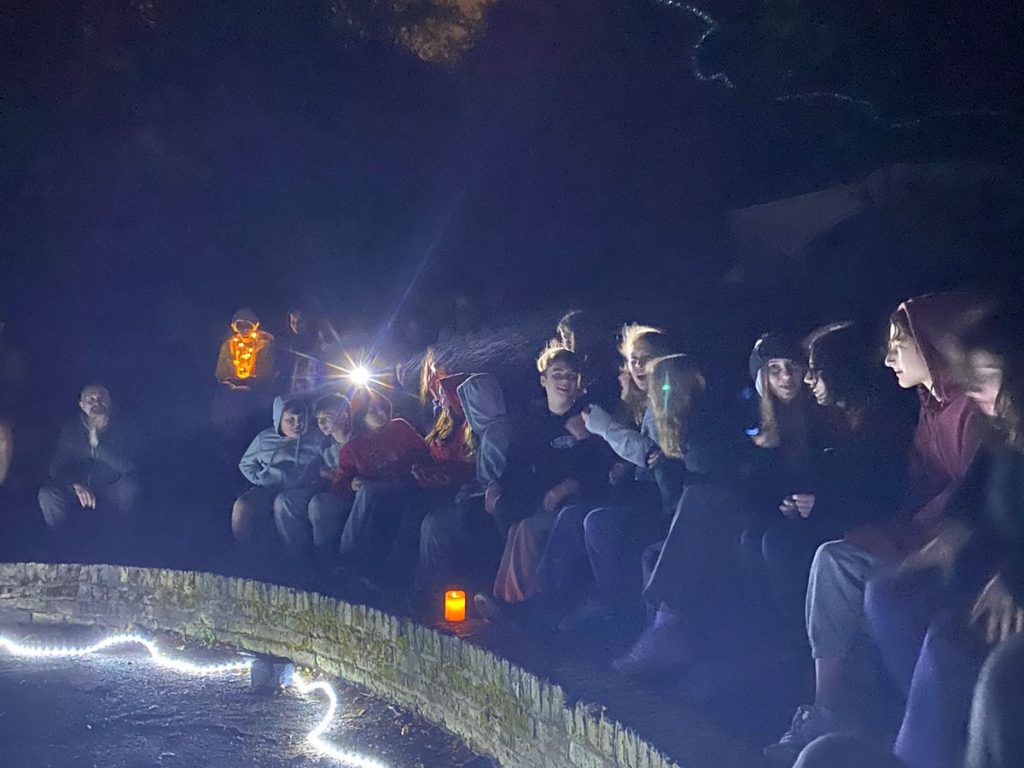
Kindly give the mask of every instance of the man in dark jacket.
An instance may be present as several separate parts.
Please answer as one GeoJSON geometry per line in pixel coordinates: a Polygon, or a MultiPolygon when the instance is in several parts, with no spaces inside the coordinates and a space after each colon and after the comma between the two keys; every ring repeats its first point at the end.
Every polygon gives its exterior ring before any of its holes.
{"type": "Polygon", "coordinates": [[[82,412],[71,419],[62,430],[50,468],[50,482],[39,491],[39,504],[46,524],[54,533],[66,533],[70,526],[83,523],[93,527],[98,523],[113,524],[123,529],[134,519],[140,487],[134,475],[134,456],[127,431],[119,420],[112,418],[111,396],[106,387],[100,384],[90,384],[81,391],[79,406],[82,412]]]}

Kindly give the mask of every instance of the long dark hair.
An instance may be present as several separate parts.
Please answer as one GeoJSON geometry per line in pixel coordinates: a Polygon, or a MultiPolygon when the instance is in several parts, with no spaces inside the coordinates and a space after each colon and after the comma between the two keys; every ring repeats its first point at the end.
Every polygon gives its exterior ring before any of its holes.
{"type": "Polygon", "coordinates": [[[846,415],[849,425],[855,429],[862,415],[873,406],[887,389],[887,385],[878,335],[862,325],[848,322],[839,322],[822,326],[810,334],[805,341],[811,363],[819,376],[823,378],[834,405],[846,415]]]}

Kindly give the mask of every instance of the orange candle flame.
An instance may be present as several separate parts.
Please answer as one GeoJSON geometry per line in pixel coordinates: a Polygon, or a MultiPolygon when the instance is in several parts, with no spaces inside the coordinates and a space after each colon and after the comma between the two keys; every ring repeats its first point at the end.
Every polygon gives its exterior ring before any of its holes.
{"type": "Polygon", "coordinates": [[[466,616],[466,593],[461,590],[450,590],[445,593],[444,604],[444,608],[445,620],[449,622],[461,622],[465,620],[466,616]]]}

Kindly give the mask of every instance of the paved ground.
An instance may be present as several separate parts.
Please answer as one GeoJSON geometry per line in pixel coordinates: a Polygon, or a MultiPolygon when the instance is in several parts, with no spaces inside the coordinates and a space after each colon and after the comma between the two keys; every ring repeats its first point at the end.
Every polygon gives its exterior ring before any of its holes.
{"type": "MultiPolygon", "coordinates": [[[[145,653],[129,650],[70,660],[29,660],[13,658],[0,650],[0,765],[46,768],[203,768],[324,768],[338,764],[310,753],[303,736],[323,714],[322,701],[290,693],[268,696],[251,693],[246,674],[198,678],[151,666],[145,653]]],[[[338,724],[330,740],[397,768],[494,768],[494,762],[474,755],[455,737],[346,684],[334,682],[341,701],[338,724]]],[[[83,641],[96,636],[80,633],[68,638],[46,633],[28,638],[34,641],[83,641]]],[[[233,654],[190,650],[190,654],[222,659],[233,654]]],[[[173,641],[163,638],[160,647],[171,650],[173,641]]]]}

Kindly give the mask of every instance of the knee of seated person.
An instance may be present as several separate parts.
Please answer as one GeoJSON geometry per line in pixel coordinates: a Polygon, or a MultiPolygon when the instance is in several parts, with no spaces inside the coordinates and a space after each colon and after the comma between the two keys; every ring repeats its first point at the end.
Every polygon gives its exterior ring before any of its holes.
{"type": "Polygon", "coordinates": [[[312,522],[317,522],[325,519],[332,515],[336,506],[335,499],[332,494],[322,493],[313,496],[310,500],[308,506],[308,516],[312,522]]]}
{"type": "Polygon", "coordinates": [[[771,563],[792,561],[795,556],[792,538],[794,534],[782,527],[774,526],[769,528],[760,536],[760,548],[762,556],[765,562],[771,563]]]}
{"type": "Polygon", "coordinates": [[[1015,720],[1024,705],[1024,635],[1018,635],[1000,644],[993,652],[984,665],[977,684],[975,708],[981,706],[981,716],[998,714],[1005,718],[1010,713],[1015,720]]]}
{"type": "Polygon", "coordinates": [[[900,768],[903,764],[888,752],[877,745],[853,734],[843,733],[833,733],[819,738],[810,743],[800,754],[793,768],[867,768],[900,768]]]}
{"type": "Polygon", "coordinates": [[[279,493],[274,496],[272,507],[275,516],[280,516],[289,512],[291,507],[287,495],[284,493],[279,493]]]}
{"type": "Polygon", "coordinates": [[[607,525],[610,517],[610,510],[606,508],[598,508],[590,511],[584,516],[583,523],[585,534],[590,535],[601,530],[607,525]]]}
{"type": "Polygon", "coordinates": [[[40,506],[47,506],[60,499],[63,493],[58,488],[51,486],[42,486],[37,495],[40,506]]]}
{"type": "Polygon", "coordinates": [[[251,527],[255,525],[257,520],[259,511],[257,505],[247,499],[239,498],[234,502],[232,510],[232,529],[237,532],[251,527]]]}
{"type": "Polygon", "coordinates": [[[841,558],[842,549],[846,546],[843,540],[825,542],[820,545],[815,552],[812,564],[812,570],[816,570],[820,567],[829,565],[834,563],[841,558]]]}

